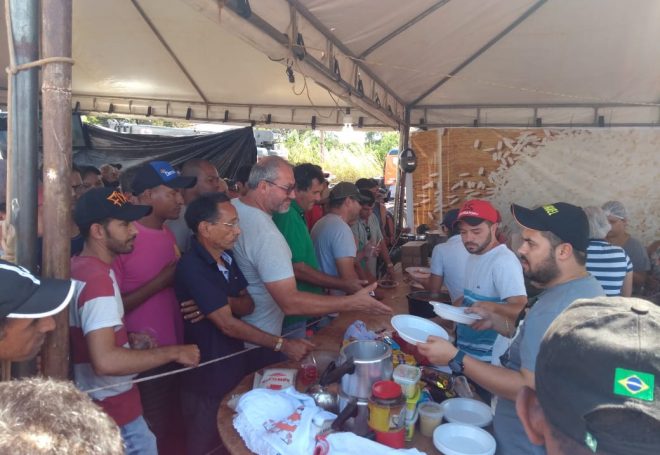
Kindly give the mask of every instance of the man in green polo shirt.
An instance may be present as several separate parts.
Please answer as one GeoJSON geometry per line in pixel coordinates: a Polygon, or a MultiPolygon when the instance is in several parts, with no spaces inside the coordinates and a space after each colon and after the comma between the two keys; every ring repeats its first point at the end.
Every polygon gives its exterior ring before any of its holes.
{"type": "MultiPolygon", "coordinates": [[[[367,282],[362,280],[348,281],[323,273],[319,269],[314,247],[304,217],[304,212],[311,209],[313,205],[321,199],[321,194],[325,180],[322,170],[319,166],[307,163],[294,166],[294,177],[296,182],[295,196],[287,213],[277,213],[273,216],[273,220],[287,242],[291,250],[293,267],[298,289],[302,291],[323,294],[324,288],[341,290],[349,294],[356,292],[367,282]]],[[[288,334],[287,338],[301,338],[305,337],[307,318],[303,316],[286,316],[283,325],[283,333],[288,334]]]]}

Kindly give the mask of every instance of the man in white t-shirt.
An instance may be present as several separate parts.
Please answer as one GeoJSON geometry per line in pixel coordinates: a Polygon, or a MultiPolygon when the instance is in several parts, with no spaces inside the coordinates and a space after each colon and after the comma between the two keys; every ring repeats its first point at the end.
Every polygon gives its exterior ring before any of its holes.
{"type": "Polygon", "coordinates": [[[458,227],[455,223],[458,215],[459,209],[452,209],[445,214],[441,226],[444,232],[449,236],[448,240],[444,243],[439,244],[434,247],[431,260],[431,277],[423,283],[426,289],[434,293],[440,293],[443,283],[448,290],[452,303],[463,296],[465,271],[467,260],[470,255],[463,244],[458,227]]]}
{"type": "MultiPolygon", "coordinates": [[[[466,262],[463,297],[458,299],[454,304],[469,308],[478,302],[480,307],[487,308],[496,313],[504,315],[515,321],[527,302],[522,267],[516,255],[504,245],[499,243],[496,237],[496,233],[500,219],[499,213],[489,202],[481,200],[469,200],[463,205],[458,214],[456,222],[465,248],[470,254],[466,262]]],[[[497,334],[494,330],[480,330],[478,322],[471,326],[459,324],[457,328],[457,346],[470,355],[482,361],[491,362],[492,353],[497,334]]]]}
{"type": "Polygon", "coordinates": [[[254,302],[255,308],[252,314],[242,317],[244,321],[266,332],[279,337],[273,349],[259,348],[250,352],[249,367],[254,370],[281,359],[279,351],[285,351],[289,357],[298,360],[304,357],[314,346],[307,341],[280,338],[284,315],[298,315],[317,316],[339,311],[361,310],[374,314],[391,314],[390,308],[368,295],[375,285],[369,286],[351,296],[335,297],[298,291],[291,261],[291,252],[286,241],[271,218],[274,213],[287,211],[295,194],[295,182],[292,165],[278,156],[265,157],[253,166],[247,183],[248,191],[244,196],[231,200],[238,213],[242,233],[234,247],[234,253],[239,266],[248,283],[248,291],[254,302]]]}

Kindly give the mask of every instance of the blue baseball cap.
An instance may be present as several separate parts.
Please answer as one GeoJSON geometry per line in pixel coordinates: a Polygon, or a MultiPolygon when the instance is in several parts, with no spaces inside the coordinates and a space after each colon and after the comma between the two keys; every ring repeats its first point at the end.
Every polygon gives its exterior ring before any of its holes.
{"type": "Polygon", "coordinates": [[[133,182],[133,194],[138,195],[149,189],[154,188],[160,185],[164,185],[173,188],[189,188],[194,186],[197,181],[197,177],[187,177],[181,176],[167,161],[151,161],[139,167],[135,175],[133,182]]]}

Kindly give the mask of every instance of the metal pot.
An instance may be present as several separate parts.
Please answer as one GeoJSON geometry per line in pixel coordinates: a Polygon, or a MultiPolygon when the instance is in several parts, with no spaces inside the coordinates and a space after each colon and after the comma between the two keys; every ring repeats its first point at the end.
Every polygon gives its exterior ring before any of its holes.
{"type": "Polygon", "coordinates": [[[393,371],[392,352],[388,344],[382,341],[355,341],[348,344],[341,349],[337,363],[337,369],[341,376],[341,390],[348,396],[366,400],[370,397],[372,384],[377,381],[391,379],[393,371]]]}
{"type": "Polygon", "coordinates": [[[340,388],[338,395],[338,401],[340,414],[337,420],[340,425],[342,430],[352,432],[359,436],[365,436],[371,432],[371,430],[368,425],[369,410],[368,409],[368,400],[347,396],[340,388]],[[344,418],[344,410],[348,416],[344,418]]]}
{"type": "Polygon", "coordinates": [[[449,295],[444,293],[436,294],[429,291],[415,291],[417,292],[412,292],[407,295],[409,314],[429,319],[435,317],[436,317],[433,306],[428,303],[432,300],[445,303],[452,303],[449,295]]]}

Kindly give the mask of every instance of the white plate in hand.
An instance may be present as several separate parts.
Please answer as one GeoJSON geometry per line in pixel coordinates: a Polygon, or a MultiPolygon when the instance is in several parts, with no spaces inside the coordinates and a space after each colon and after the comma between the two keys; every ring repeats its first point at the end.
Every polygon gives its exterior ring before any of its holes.
{"type": "Polygon", "coordinates": [[[415,266],[411,266],[413,267],[408,267],[404,270],[409,274],[415,279],[428,279],[431,274],[431,269],[427,267],[415,266]]]}
{"type": "Polygon", "coordinates": [[[437,336],[448,340],[448,333],[441,326],[427,319],[411,315],[395,315],[391,320],[391,324],[401,337],[405,341],[413,345],[426,342],[429,335],[437,336]]]}
{"type": "Polygon", "coordinates": [[[467,325],[471,325],[477,321],[483,319],[480,315],[473,313],[465,313],[465,307],[456,307],[450,304],[432,301],[428,302],[433,306],[435,313],[442,318],[448,320],[467,325]]]}

